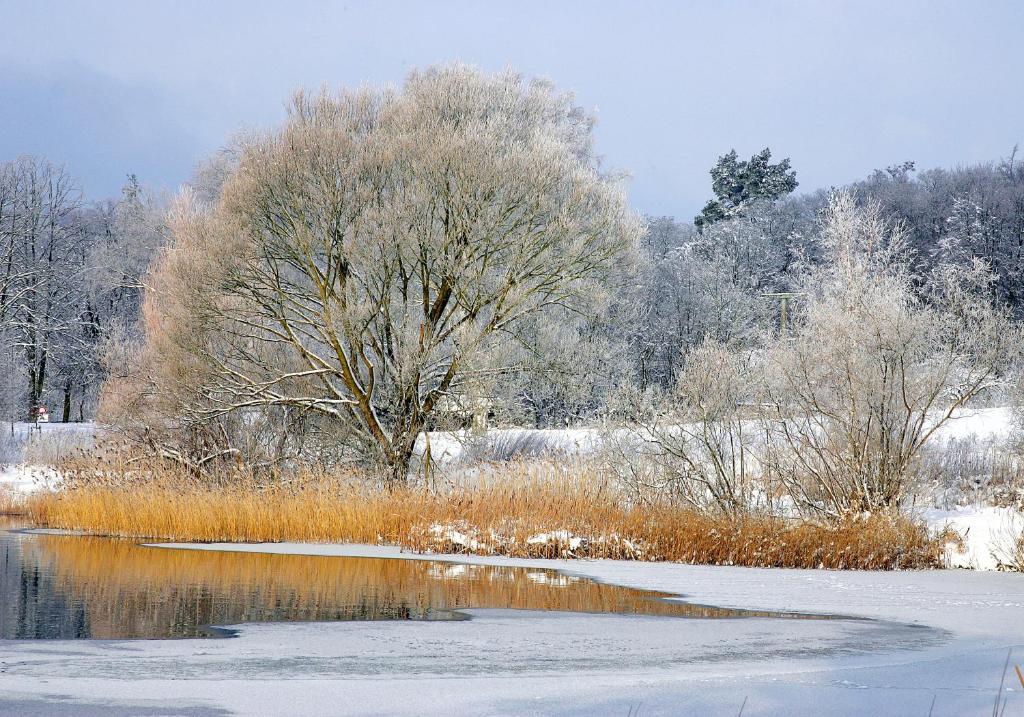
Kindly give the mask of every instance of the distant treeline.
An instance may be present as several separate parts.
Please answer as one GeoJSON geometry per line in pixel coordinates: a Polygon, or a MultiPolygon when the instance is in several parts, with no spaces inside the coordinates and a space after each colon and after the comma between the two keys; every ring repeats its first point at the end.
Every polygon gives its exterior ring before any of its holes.
{"type": "MultiPolygon", "coordinates": [[[[797,289],[804,271],[821,259],[817,226],[828,192],[791,193],[797,182],[787,162],[771,166],[767,150],[746,163],[726,154],[711,173],[716,196],[695,222],[672,216],[650,217],[635,260],[621,267],[588,314],[553,311],[528,317],[503,351],[502,364],[514,370],[494,371],[488,386],[493,420],[529,426],[552,427],[592,420],[613,405],[624,376],[641,388],[673,386],[689,352],[707,338],[743,345],[764,330],[779,330],[781,294],[797,289]]],[[[169,239],[165,221],[170,199],[146,190],[134,175],[128,178],[121,197],[86,203],[71,171],[40,158],[22,157],[0,165],[0,405],[4,418],[24,420],[46,405],[52,420],[82,420],[94,417],[100,387],[109,373],[125,373],[129,355],[140,336],[139,317],[147,269],[169,239]]],[[[917,172],[913,161],[894,165],[846,187],[861,206],[876,202],[884,216],[905,226],[909,261],[923,276],[944,262],[967,266],[980,260],[992,274],[990,302],[1024,314],[1024,168],[1014,152],[999,162],[917,172]]],[[[231,153],[224,153],[198,171],[193,182],[198,198],[216,199],[231,153]]],[[[798,309],[799,297],[787,300],[790,317],[798,309]]]]}

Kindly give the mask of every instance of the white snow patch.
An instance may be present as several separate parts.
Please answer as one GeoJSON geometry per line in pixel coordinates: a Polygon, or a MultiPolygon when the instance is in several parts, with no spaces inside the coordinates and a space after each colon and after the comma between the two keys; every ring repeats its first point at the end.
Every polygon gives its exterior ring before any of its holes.
{"type": "Polygon", "coordinates": [[[950,510],[928,509],[923,511],[922,516],[932,530],[938,532],[948,526],[963,536],[964,548],[960,550],[951,545],[947,553],[948,567],[981,570],[996,570],[1006,563],[1005,554],[1012,537],[1024,528],[1024,518],[1015,508],[1003,507],[981,506],[955,508],[950,510]]]}
{"type": "Polygon", "coordinates": [[[430,534],[440,541],[446,541],[454,546],[458,546],[471,551],[475,551],[480,549],[484,546],[480,541],[458,530],[453,527],[439,524],[435,524],[430,526],[429,530],[430,534]]]}
{"type": "Polygon", "coordinates": [[[569,549],[574,551],[579,549],[585,543],[584,539],[574,535],[569,530],[556,530],[550,532],[537,534],[528,538],[526,542],[530,545],[546,545],[551,544],[568,545],[569,549]]]}
{"type": "Polygon", "coordinates": [[[936,431],[934,438],[937,442],[946,442],[953,440],[969,438],[1006,440],[1010,438],[1016,426],[1016,422],[1013,407],[996,407],[992,408],[964,409],[958,412],[936,431]]]}
{"type": "Polygon", "coordinates": [[[58,472],[51,467],[35,465],[12,465],[0,468],[0,489],[19,494],[26,495],[43,490],[54,490],[59,482],[60,476],[58,472]]]}

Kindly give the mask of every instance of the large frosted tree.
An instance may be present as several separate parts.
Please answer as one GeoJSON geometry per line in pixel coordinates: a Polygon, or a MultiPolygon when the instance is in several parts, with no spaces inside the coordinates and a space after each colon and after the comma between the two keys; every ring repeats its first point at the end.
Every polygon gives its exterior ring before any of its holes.
{"type": "Polygon", "coordinates": [[[546,82],[525,80],[510,72],[492,76],[462,65],[414,72],[400,89],[343,91],[335,95],[297,96],[282,129],[245,142],[216,202],[207,205],[183,195],[171,221],[174,244],[155,272],[145,311],[148,342],[140,361],[140,378],[193,423],[217,421],[231,414],[275,411],[314,416],[333,425],[386,467],[392,480],[404,480],[416,438],[431,413],[474,381],[475,355],[514,331],[523,319],[555,307],[579,307],[638,241],[642,224],[628,208],[619,179],[602,172],[592,146],[592,118],[546,82]]]}

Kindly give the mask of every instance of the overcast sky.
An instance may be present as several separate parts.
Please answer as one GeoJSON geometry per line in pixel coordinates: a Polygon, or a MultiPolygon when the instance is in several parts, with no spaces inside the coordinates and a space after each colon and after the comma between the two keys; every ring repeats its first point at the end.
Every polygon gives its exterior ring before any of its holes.
{"type": "Polygon", "coordinates": [[[0,0],[0,161],[28,152],[66,164],[92,198],[116,193],[130,171],[150,185],[173,187],[187,179],[195,162],[240,129],[269,126],[282,120],[286,98],[298,87],[399,83],[410,68],[459,59],[494,71],[510,65],[525,74],[548,77],[598,114],[597,143],[607,166],[630,172],[632,203],[643,212],[690,217],[709,196],[708,170],[717,156],[734,147],[745,157],[768,145],[777,157],[790,156],[803,190],[842,184],[909,158],[921,168],[999,159],[1024,137],[1024,2],[824,2],[668,2],[567,2],[558,0],[469,2],[133,1],[56,2],[0,0]]]}

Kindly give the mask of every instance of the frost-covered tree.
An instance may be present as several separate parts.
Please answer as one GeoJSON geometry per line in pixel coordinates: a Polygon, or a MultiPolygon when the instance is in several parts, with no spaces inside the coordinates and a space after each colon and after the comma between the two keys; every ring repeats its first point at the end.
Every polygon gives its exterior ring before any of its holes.
{"type": "Polygon", "coordinates": [[[81,276],[81,252],[80,191],[67,171],[42,159],[25,156],[0,167],[0,244],[3,248],[3,266],[0,281],[0,329],[10,346],[16,347],[25,381],[23,416],[30,417],[44,401],[52,378],[74,348],[65,341],[70,327],[77,319],[76,309],[81,276]]]}
{"type": "Polygon", "coordinates": [[[184,391],[173,404],[199,422],[282,409],[336,426],[365,454],[384,463],[392,480],[404,480],[416,438],[441,401],[472,379],[473,360],[538,312],[586,304],[595,287],[630,252],[641,232],[641,223],[629,209],[618,178],[601,172],[592,144],[592,118],[546,82],[526,81],[511,72],[490,76],[462,65],[413,72],[400,90],[363,90],[297,97],[284,127],[247,143],[212,207],[182,196],[171,224],[175,242],[155,273],[146,305],[147,346],[141,365],[143,384],[184,391]]]}
{"type": "Polygon", "coordinates": [[[622,315],[628,307],[620,305],[608,306],[597,300],[586,312],[554,310],[533,317],[518,330],[514,340],[503,341],[495,345],[489,375],[495,377],[484,394],[492,397],[494,417],[501,423],[544,428],[557,428],[584,423],[593,423],[602,413],[610,397],[632,373],[635,359],[625,333],[618,329],[628,320],[622,315]]]}
{"type": "Polygon", "coordinates": [[[650,220],[648,234],[643,243],[641,265],[634,285],[622,294],[622,304],[633,309],[631,314],[621,314],[635,364],[635,374],[639,388],[656,387],[665,391],[674,386],[687,353],[708,339],[729,343],[748,341],[777,314],[777,306],[764,294],[790,289],[790,272],[796,258],[802,254],[799,231],[804,228],[786,207],[760,202],[751,204],[744,216],[715,223],[699,234],[667,217],[650,220]]]}
{"type": "Polygon", "coordinates": [[[765,399],[761,404],[770,438],[765,462],[772,476],[786,486],[801,508],[831,517],[898,506],[921,449],[953,414],[999,381],[1019,347],[1020,333],[1004,311],[992,307],[986,295],[989,274],[983,262],[941,264],[926,277],[914,276],[906,228],[887,221],[876,203],[860,209],[849,193],[832,196],[819,233],[825,261],[809,270],[803,285],[806,296],[794,336],[774,339],[765,352],[765,399]]]}
{"type": "Polygon", "coordinates": [[[1019,316],[1024,312],[1024,172],[1014,150],[1009,157],[998,163],[987,163],[950,169],[933,169],[915,173],[913,163],[908,162],[875,172],[871,177],[848,188],[862,204],[877,202],[886,217],[903,223],[921,271],[928,272],[941,263],[948,263],[955,256],[958,263],[969,262],[974,256],[983,259],[994,276],[989,289],[992,301],[1010,308],[1019,316]]]}
{"type": "Polygon", "coordinates": [[[82,240],[76,248],[82,268],[75,297],[78,317],[63,334],[63,340],[75,347],[60,364],[57,379],[61,393],[62,416],[64,420],[81,419],[94,411],[99,386],[110,371],[122,375],[127,371],[125,356],[132,343],[138,340],[137,331],[143,293],[143,281],[150,264],[165,240],[164,216],[167,203],[146,188],[131,174],[118,201],[97,202],[81,212],[82,240]]]}
{"type": "Polygon", "coordinates": [[[18,403],[18,418],[27,418],[42,405],[49,407],[52,420],[80,420],[90,415],[96,392],[105,371],[100,362],[106,340],[115,329],[122,334],[138,320],[141,291],[140,279],[156,249],[154,228],[162,211],[145,197],[137,182],[131,181],[121,201],[83,205],[77,183],[66,170],[41,158],[23,157],[0,165],[0,333],[7,388],[3,388],[7,407],[18,403]],[[21,385],[11,389],[13,375],[21,385]]]}

